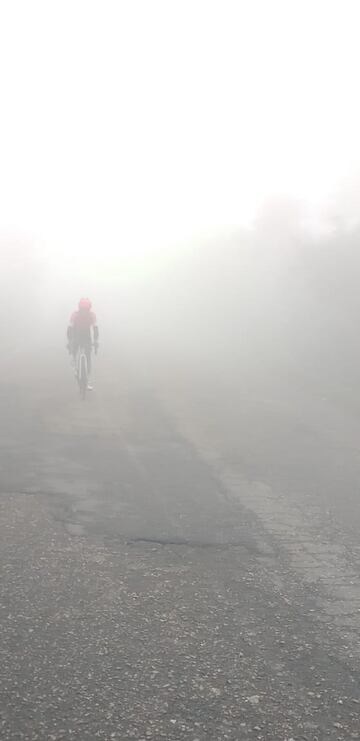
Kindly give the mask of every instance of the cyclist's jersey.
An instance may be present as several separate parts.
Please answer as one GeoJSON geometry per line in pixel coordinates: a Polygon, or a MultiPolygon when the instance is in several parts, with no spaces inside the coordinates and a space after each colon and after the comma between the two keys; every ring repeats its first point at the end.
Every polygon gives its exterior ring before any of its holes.
{"type": "Polygon", "coordinates": [[[92,327],[96,326],[96,316],[94,312],[90,311],[83,311],[79,310],[74,312],[71,316],[70,320],[70,324],[73,328],[75,332],[82,334],[90,331],[92,327]]]}
{"type": "Polygon", "coordinates": [[[70,322],[70,327],[72,336],[75,341],[80,339],[92,342],[91,341],[91,331],[97,327],[96,316],[94,312],[77,310],[71,315],[70,322]]]}

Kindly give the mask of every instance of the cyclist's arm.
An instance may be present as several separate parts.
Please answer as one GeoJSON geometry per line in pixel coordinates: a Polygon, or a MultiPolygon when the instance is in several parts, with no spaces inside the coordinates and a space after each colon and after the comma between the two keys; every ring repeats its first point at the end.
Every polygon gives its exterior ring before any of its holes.
{"type": "Polygon", "coordinates": [[[93,332],[94,344],[97,345],[98,345],[99,341],[99,330],[97,322],[96,316],[93,312],[92,315],[92,324],[93,332]]]}
{"type": "Polygon", "coordinates": [[[72,352],[74,344],[75,326],[75,320],[76,314],[75,312],[71,315],[67,329],[67,347],[70,353],[71,352],[72,352]]]}

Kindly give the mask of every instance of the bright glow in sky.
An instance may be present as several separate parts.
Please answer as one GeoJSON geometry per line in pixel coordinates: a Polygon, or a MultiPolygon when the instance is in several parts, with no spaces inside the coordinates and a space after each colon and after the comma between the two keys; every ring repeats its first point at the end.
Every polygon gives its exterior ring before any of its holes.
{"type": "Polygon", "coordinates": [[[29,234],[49,247],[66,252],[121,250],[128,255],[156,245],[165,246],[197,235],[229,228],[248,221],[265,195],[278,192],[298,195],[316,202],[327,196],[360,161],[360,118],[358,88],[360,7],[357,0],[112,0],[2,0],[0,8],[0,233],[29,234]]]}

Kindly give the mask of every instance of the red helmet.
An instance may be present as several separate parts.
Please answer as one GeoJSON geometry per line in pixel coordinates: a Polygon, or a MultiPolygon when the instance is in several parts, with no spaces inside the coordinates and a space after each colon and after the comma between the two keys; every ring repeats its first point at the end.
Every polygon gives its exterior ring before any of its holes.
{"type": "Polygon", "coordinates": [[[90,311],[92,307],[92,303],[91,303],[90,299],[86,298],[81,298],[79,302],[79,309],[81,310],[85,310],[90,311]]]}

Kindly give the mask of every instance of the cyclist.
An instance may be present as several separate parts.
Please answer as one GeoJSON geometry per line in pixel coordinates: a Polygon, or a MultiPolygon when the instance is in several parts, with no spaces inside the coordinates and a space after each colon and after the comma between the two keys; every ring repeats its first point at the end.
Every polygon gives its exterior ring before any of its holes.
{"type": "MultiPolygon", "coordinates": [[[[88,366],[88,372],[89,378],[91,373],[91,351],[93,343],[97,353],[99,338],[99,332],[95,314],[92,310],[92,302],[87,298],[82,298],[79,302],[78,309],[71,316],[69,325],[67,329],[68,349],[73,358],[75,364],[79,347],[83,347],[86,354],[88,366]]],[[[92,391],[92,387],[89,382],[88,388],[92,391]]]]}

